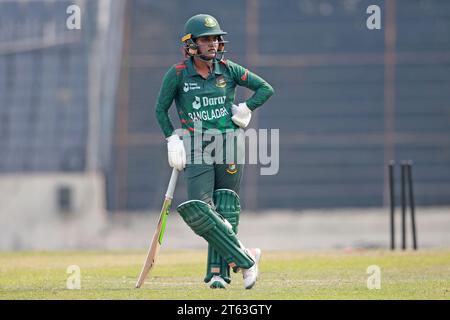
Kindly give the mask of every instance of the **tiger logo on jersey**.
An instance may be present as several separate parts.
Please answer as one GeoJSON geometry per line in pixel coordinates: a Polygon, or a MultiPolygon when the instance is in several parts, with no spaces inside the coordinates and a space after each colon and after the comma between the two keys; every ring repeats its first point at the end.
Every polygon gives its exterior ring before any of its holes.
{"type": "Polygon", "coordinates": [[[216,87],[222,88],[226,87],[227,83],[224,77],[222,76],[221,76],[217,78],[216,83],[216,87]]]}
{"type": "Polygon", "coordinates": [[[229,164],[227,169],[225,170],[230,174],[234,174],[238,171],[237,167],[235,163],[230,163],[232,164],[229,164]]]}

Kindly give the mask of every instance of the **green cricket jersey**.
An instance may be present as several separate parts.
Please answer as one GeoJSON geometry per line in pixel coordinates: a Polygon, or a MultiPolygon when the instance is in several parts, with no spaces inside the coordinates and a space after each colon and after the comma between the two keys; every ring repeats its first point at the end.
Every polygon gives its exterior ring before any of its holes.
{"type": "Polygon", "coordinates": [[[192,58],[188,58],[187,60],[170,68],[164,77],[157,101],[156,110],[156,116],[166,138],[173,134],[174,128],[168,116],[168,111],[174,99],[183,130],[184,129],[194,132],[194,122],[201,121],[203,131],[210,129],[215,129],[225,132],[225,130],[239,128],[232,121],[231,107],[234,102],[237,85],[246,87],[254,91],[254,95],[246,101],[248,108],[253,111],[267,101],[274,92],[273,88],[265,80],[230,60],[223,60],[214,64],[214,71],[205,79],[197,73],[192,58]]]}

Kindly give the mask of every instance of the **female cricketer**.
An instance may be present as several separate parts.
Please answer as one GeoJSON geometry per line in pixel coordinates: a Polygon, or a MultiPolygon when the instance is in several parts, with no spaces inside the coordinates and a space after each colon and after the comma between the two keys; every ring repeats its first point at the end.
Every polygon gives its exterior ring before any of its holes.
{"type": "Polygon", "coordinates": [[[266,102],[273,95],[274,90],[265,80],[239,65],[223,58],[225,43],[223,36],[228,34],[221,29],[217,20],[210,15],[198,14],[189,19],[185,25],[185,31],[182,41],[186,60],[172,66],[164,76],[156,105],[156,116],[168,144],[168,160],[170,166],[184,172],[189,200],[178,206],[177,210],[183,219],[192,230],[208,242],[208,252],[205,282],[212,288],[223,288],[230,283],[230,266],[235,272],[242,271],[245,289],[253,288],[258,276],[258,264],[261,254],[260,248],[245,248],[237,237],[240,209],[239,188],[243,172],[243,161],[238,161],[238,151],[245,147],[243,141],[239,142],[233,137],[233,149],[235,155],[230,160],[223,151],[227,149],[227,133],[241,130],[249,124],[252,112],[266,102]],[[216,140],[221,153],[216,149],[211,162],[202,158],[210,140],[204,138],[212,129],[224,138],[216,140]],[[168,113],[174,99],[184,135],[182,139],[171,123],[168,113]],[[255,92],[247,101],[234,105],[235,93],[237,85],[246,87],[255,92]],[[202,137],[200,145],[192,143],[198,136],[202,137]]]}

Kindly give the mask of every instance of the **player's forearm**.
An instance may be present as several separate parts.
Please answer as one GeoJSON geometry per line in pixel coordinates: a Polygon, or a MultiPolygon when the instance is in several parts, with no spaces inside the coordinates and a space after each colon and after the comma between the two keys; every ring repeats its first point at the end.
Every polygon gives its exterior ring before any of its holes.
{"type": "Polygon", "coordinates": [[[264,104],[274,93],[273,87],[262,78],[254,73],[243,67],[229,60],[228,59],[227,64],[230,70],[234,80],[238,85],[246,87],[254,92],[253,96],[246,101],[247,107],[252,111],[264,104]]]}
{"type": "Polygon", "coordinates": [[[170,120],[170,118],[168,114],[168,110],[164,110],[163,108],[158,108],[157,106],[156,111],[156,117],[159,124],[163,132],[163,133],[166,138],[172,135],[174,128],[170,120]]]}
{"type": "Polygon", "coordinates": [[[255,91],[254,95],[246,101],[246,103],[249,109],[253,111],[254,110],[262,105],[274,94],[274,90],[272,86],[262,79],[258,77],[256,77],[260,79],[254,79],[254,83],[250,83],[250,88],[255,91]]]}

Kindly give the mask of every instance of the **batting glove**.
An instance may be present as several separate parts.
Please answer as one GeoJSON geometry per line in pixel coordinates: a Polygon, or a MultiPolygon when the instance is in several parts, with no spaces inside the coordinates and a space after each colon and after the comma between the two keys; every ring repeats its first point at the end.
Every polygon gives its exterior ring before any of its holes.
{"type": "Polygon", "coordinates": [[[251,117],[251,111],[247,106],[245,102],[241,103],[237,106],[233,104],[232,107],[232,114],[233,114],[232,118],[231,118],[234,123],[240,127],[243,128],[247,127],[250,121],[251,117]]]}
{"type": "Polygon", "coordinates": [[[169,164],[172,168],[176,168],[179,172],[180,171],[184,168],[185,168],[186,162],[186,155],[184,146],[183,142],[178,135],[175,134],[167,138],[168,144],[168,160],[169,164]]]}

